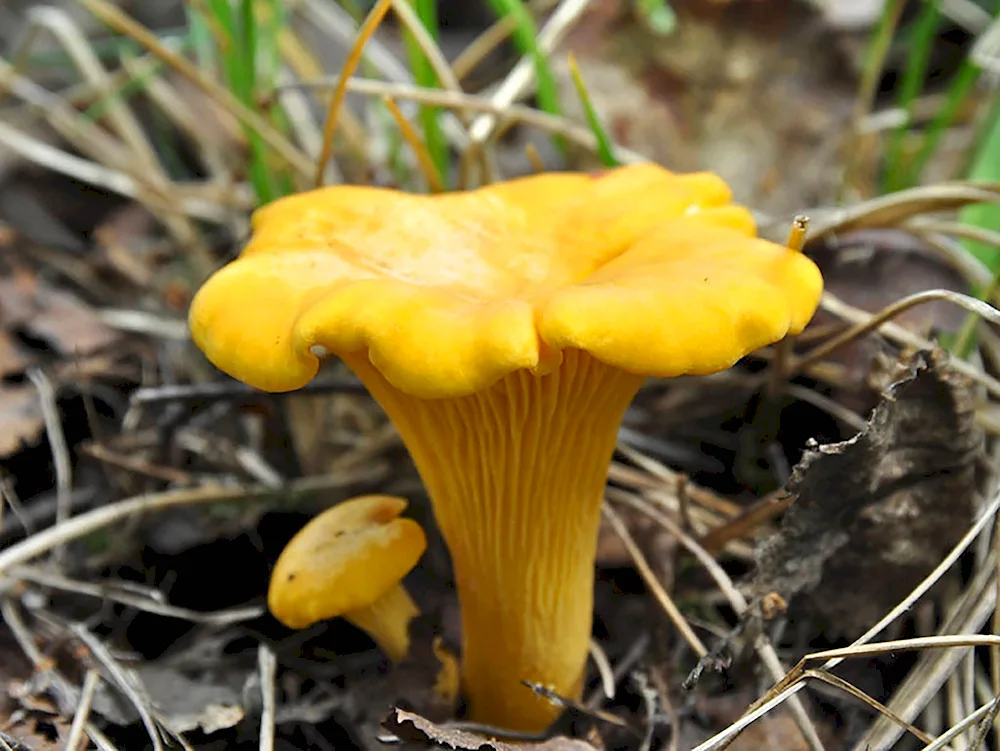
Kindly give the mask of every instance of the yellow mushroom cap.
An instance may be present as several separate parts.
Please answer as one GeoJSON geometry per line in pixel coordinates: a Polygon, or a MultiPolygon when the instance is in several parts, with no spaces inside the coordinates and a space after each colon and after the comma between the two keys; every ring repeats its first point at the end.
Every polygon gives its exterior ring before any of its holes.
{"type": "Polygon", "coordinates": [[[272,572],[268,595],[268,606],[273,615],[289,628],[304,628],[316,622],[344,615],[370,606],[402,581],[414,567],[427,547],[426,537],[420,525],[411,519],[399,517],[408,505],[404,498],[371,494],[347,500],[319,514],[301,529],[283,550],[272,572]]]}
{"type": "Polygon", "coordinates": [[[473,393],[522,368],[540,375],[558,366],[563,349],[574,348],[635,374],[664,377],[720,371],[755,349],[802,330],[818,305],[823,281],[816,266],[802,254],[757,237],[750,211],[732,204],[730,188],[713,173],[677,174],[646,163],[597,174],[559,173],[535,175],[468,191],[429,196],[368,187],[332,186],[278,200],[255,213],[253,238],[240,257],[214,275],[195,296],[189,316],[193,339],[215,365],[240,380],[267,391],[298,389],[314,377],[319,367],[318,347],[341,356],[362,351],[392,385],[419,398],[454,397],[473,393]]]}

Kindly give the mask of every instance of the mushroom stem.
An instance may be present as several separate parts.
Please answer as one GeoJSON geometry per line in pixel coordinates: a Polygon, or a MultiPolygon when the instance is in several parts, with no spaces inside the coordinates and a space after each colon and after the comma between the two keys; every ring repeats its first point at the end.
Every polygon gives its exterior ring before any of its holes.
{"type": "Polygon", "coordinates": [[[412,620],[419,614],[419,610],[403,585],[399,584],[391,588],[373,603],[367,607],[350,611],[343,615],[346,619],[369,635],[385,652],[395,662],[401,662],[408,656],[410,644],[409,626],[412,620]]]}
{"type": "Polygon", "coordinates": [[[561,365],[546,376],[518,370],[484,390],[465,397],[426,400],[413,397],[392,386],[361,352],[345,358],[399,429],[429,492],[437,519],[452,556],[462,614],[463,644],[462,677],[471,717],[477,721],[524,732],[545,729],[561,711],[523,685],[523,680],[542,684],[562,695],[577,697],[581,690],[591,634],[594,560],[604,487],[621,417],[644,378],[603,363],[578,350],[566,350],[561,365]]]}

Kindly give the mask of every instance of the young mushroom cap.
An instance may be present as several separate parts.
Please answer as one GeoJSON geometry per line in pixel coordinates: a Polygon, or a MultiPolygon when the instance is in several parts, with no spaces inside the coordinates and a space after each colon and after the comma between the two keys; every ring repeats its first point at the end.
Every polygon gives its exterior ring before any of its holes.
{"type": "Polygon", "coordinates": [[[268,594],[268,606],[273,615],[289,628],[305,628],[319,621],[344,616],[366,630],[395,660],[403,657],[408,646],[408,625],[418,612],[400,583],[414,567],[426,548],[426,536],[417,522],[400,516],[407,506],[405,499],[389,496],[371,495],[350,499],[326,510],[306,524],[284,548],[272,572],[268,594]]]}
{"type": "Polygon", "coordinates": [[[559,711],[521,685],[523,680],[541,683],[564,695],[578,695],[583,682],[591,630],[594,558],[603,491],[621,417],[645,377],[711,373],[725,369],[751,351],[803,330],[818,304],[823,282],[816,266],[800,252],[757,238],[750,211],[732,204],[727,184],[711,173],[679,175],[646,163],[595,174],[539,174],[462,193],[420,197],[383,189],[336,186],[282,199],[256,212],[252,239],[240,257],[209,279],[193,301],[189,319],[194,340],[219,368],[252,385],[275,392],[300,388],[316,374],[323,352],[338,356],[352,368],[394,422],[420,471],[453,561],[462,614],[462,682],[473,719],[528,732],[546,727],[559,711]]]}

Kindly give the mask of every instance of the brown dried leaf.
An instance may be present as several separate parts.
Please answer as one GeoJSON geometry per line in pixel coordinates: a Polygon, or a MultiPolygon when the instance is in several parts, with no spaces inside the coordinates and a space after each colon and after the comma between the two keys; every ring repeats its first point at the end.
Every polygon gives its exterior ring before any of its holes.
{"type": "Polygon", "coordinates": [[[533,742],[510,743],[487,737],[469,731],[446,727],[434,723],[419,715],[396,708],[388,716],[383,723],[386,728],[403,740],[431,747],[442,747],[462,751],[589,751],[596,751],[594,746],[583,741],[564,737],[557,737],[541,743],[533,742]]]}
{"type": "Polygon", "coordinates": [[[37,392],[32,386],[0,386],[0,458],[5,458],[19,451],[23,444],[31,444],[38,440],[44,427],[44,421],[37,392]]]}
{"type": "Polygon", "coordinates": [[[905,376],[886,389],[866,428],[855,437],[842,443],[810,446],[793,473],[788,489],[796,496],[777,533],[762,541],[757,550],[758,571],[754,584],[755,612],[760,613],[765,597],[774,592],[789,601],[796,594],[806,594],[811,615],[828,620],[837,633],[854,633],[870,625],[924,577],[967,530],[974,512],[976,494],[974,468],[984,440],[975,420],[973,395],[968,380],[948,370],[943,358],[931,352],[919,352],[905,365],[905,376]]]}
{"type": "Polygon", "coordinates": [[[0,307],[5,327],[20,326],[33,336],[46,342],[62,355],[83,355],[93,353],[119,341],[121,337],[120,332],[106,325],[91,308],[71,293],[56,288],[41,279],[5,278],[0,280],[0,307]]]}
{"type": "Polygon", "coordinates": [[[6,332],[0,330],[0,378],[23,371],[26,366],[27,362],[14,341],[6,332]]]}

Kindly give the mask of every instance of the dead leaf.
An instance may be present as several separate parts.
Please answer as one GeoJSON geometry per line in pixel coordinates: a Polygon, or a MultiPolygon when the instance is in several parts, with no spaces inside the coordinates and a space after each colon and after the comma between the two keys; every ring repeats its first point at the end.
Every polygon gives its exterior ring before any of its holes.
{"type": "Polygon", "coordinates": [[[117,342],[121,337],[120,332],[106,325],[89,306],[73,294],[56,288],[41,279],[3,278],[0,282],[0,313],[7,328],[20,327],[33,337],[43,340],[62,355],[84,355],[96,352],[117,342]]]}
{"type": "Polygon", "coordinates": [[[788,487],[795,497],[777,533],[761,541],[757,551],[758,572],[753,586],[755,611],[759,615],[765,596],[775,592],[789,602],[794,595],[806,595],[811,615],[829,623],[831,633],[854,634],[871,625],[928,573],[967,530],[972,521],[976,493],[974,467],[984,441],[975,421],[973,393],[966,379],[947,369],[943,356],[925,351],[917,353],[905,366],[905,375],[885,391],[866,428],[852,439],[837,444],[811,445],[794,471],[788,487]]]}
{"type": "Polygon", "coordinates": [[[0,329],[0,378],[23,371],[27,364],[27,361],[12,338],[5,332],[0,329]]]}
{"type": "Polygon", "coordinates": [[[438,725],[417,714],[395,708],[383,722],[385,728],[404,740],[425,745],[429,747],[437,746],[462,751],[596,751],[594,746],[581,740],[559,737],[542,742],[518,742],[510,743],[487,737],[469,731],[438,725]]]}
{"type": "Polygon", "coordinates": [[[23,445],[33,444],[39,439],[44,427],[44,422],[39,397],[33,386],[12,386],[0,385],[0,458],[5,458],[19,451],[23,445]]]}
{"type": "Polygon", "coordinates": [[[176,668],[148,663],[138,667],[136,671],[153,702],[172,730],[183,733],[198,729],[207,734],[230,728],[238,724],[245,716],[240,689],[245,677],[234,672],[227,679],[201,675],[195,680],[176,668]]]}

